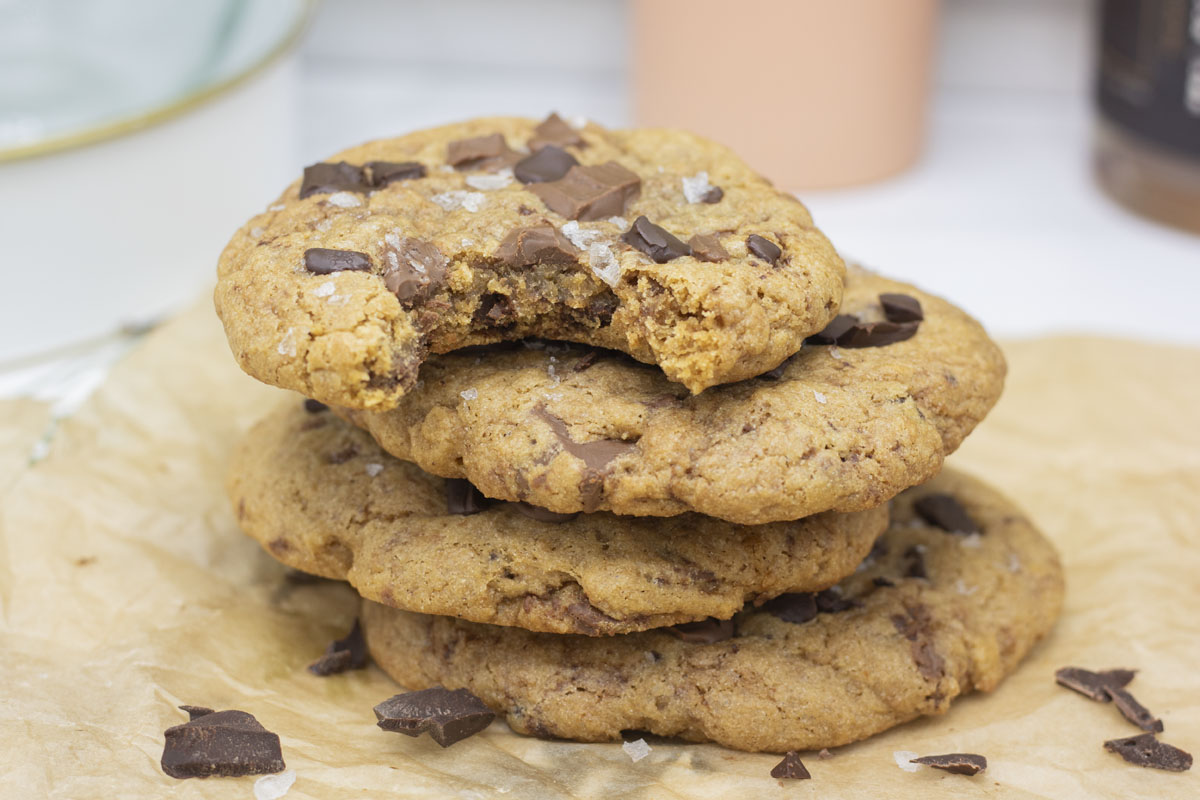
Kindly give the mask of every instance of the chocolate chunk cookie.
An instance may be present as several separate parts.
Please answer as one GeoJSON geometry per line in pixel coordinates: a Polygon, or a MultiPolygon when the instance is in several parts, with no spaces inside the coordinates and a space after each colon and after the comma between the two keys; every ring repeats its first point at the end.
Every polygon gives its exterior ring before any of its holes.
{"type": "Polygon", "coordinates": [[[886,507],[849,514],[828,513],[795,522],[746,527],[692,514],[669,519],[623,518],[610,514],[558,515],[521,504],[488,502],[464,481],[446,481],[387,455],[363,432],[324,411],[308,412],[298,399],[252,428],[234,452],[227,486],[241,527],[277,559],[304,572],[350,581],[363,596],[399,608],[556,633],[613,634],[714,617],[729,618],[747,602],[760,602],[784,592],[821,590],[853,571],[888,523],[886,507]]]}
{"type": "Polygon", "coordinates": [[[387,413],[340,412],[371,432],[385,449],[437,475],[469,479],[488,496],[529,502],[558,512],[608,510],[619,514],[667,516],[692,511],[748,525],[795,519],[827,510],[851,511],[872,507],[936,474],[945,455],[952,452],[994,404],[1002,388],[1005,366],[1001,353],[977,323],[950,303],[903,284],[851,267],[837,329],[819,336],[843,344],[811,344],[768,375],[692,395],[660,374],[612,352],[533,344],[444,355],[425,362],[421,385],[387,413]],[[880,295],[904,294],[905,319],[891,322],[880,295]]]}
{"type": "Polygon", "coordinates": [[[945,712],[954,697],[972,690],[993,690],[1052,625],[1062,605],[1063,576],[1055,550],[1010,501],[973,479],[949,471],[893,501],[893,523],[864,567],[840,584],[834,602],[816,603],[813,614],[789,615],[805,598],[790,596],[736,616],[726,633],[691,641],[672,630],[656,630],[605,639],[549,635],[403,612],[366,602],[363,625],[375,661],[410,690],[433,685],[469,688],[518,732],[591,741],[616,741],[623,730],[634,729],[696,741],[714,741],[736,749],[781,752],[831,747],[858,740],[913,718],[945,712]],[[913,501],[930,493],[951,494],[978,525],[981,533],[963,536],[936,527],[913,513],[913,501]],[[909,576],[913,554],[921,554],[927,576],[909,576]]]}
{"type": "Polygon", "coordinates": [[[215,302],[237,361],[252,376],[325,402],[360,409],[389,409],[413,388],[425,357],[470,345],[539,336],[616,349],[660,368],[691,393],[775,368],[832,318],[841,299],[844,264],[798,200],[777,190],[724,147],[687,133],[661,130],[609,131],[591,123],[577,130],[556,117],[542,123],[514,118],[481,119],[354,147],[307,169],[267,211],[252,218],[234,236],[221,256],[215,302]]]}

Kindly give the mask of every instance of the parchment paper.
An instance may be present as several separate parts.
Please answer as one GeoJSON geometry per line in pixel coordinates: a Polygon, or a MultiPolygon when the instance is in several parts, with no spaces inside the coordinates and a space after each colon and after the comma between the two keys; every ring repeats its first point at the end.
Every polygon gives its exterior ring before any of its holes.
{"type": "MultiPolygon", "coordinates": [[[[354,597],[340,585],[293,586],[283,580],[284,570],[237,531],[220,486],[230,441],[280,395],[237,371],[206,301],[156,333],[122,363],[86,407],[63,425],[46,459],[13,475],[9,452],[0,522],[0,796],[27,798],[253,797],[254,778],[176,781],[159,770],[164,728],[186,720],[178,703],[247,710],[281,737],[285,760],[298,777],[287,798],[399,797],[514,798],[821,797],[1194,798],[1200,796],[1200,771],[1172,774],[1137,768],[1102,750],[1101,741],[1138,732],[1114,710],[1054,685],[1053,670],[1062,665],[1141,669],[1130,689],[1165,721],[1164,739],[1200,755],[1200,351],[1115,341],[1056,339],[1010,345],[1011,376],[1005,398],[952,462],[978,473],[1018,499],[1062,550],[1069,576],[1066,610],[1054,633],[994,694],[961,699],[945,717],[909,724],[821,759],[805,753],[813,780],[785,785],[767,776],[779,757],[653,740],[650,756],[634,764],[617,745],[582,745],[517,737],[502,724],[444,751],[427,738],[411,739],[377,729],[371,707],[398,690],[377,668],[321,679],[304,670],[332,638],[345,634],[355,614],[354,597]],[[975,778],[898,769],[891,754],[896,751],[985,753],[990,769],[975,778]]],[[[0,405],[0,439],[6,449],[31,443],[44,417],[36,408],[0,405]]]]}

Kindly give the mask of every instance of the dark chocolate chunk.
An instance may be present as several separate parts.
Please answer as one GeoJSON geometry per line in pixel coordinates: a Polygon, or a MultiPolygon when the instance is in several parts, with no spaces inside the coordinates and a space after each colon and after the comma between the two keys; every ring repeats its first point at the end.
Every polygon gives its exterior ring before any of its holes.
{"type": "Polygon", "coordinates": [[[562,233],[550,225],[512,229],[496,250],[496,258],[509,267],[518,268],[541,264],[569,265],[578,263],[578,251],[562,233]]]}
{"type": "Polygon", "coordinates": [[[581,372],[586,370],[592,366],[598,360],[600,353],[598,350],[591,350],[580,358],[572,367],[572,372],[581,372]]]}
{"type": "Polygon", "coordinates": [[[1104,749],[1118,754],[1128,762],[1140,766],[1178,772],[1188,771],[1191,767],[1194,760],[1190,753],[1158,740],[1152,733],[1146,733],[1133,737],[1104,741],[1104,749]]]}
{"type": "Polygon", "coordinates": [[[584,146],[585,143],[581,136],[556,113],[552,113],[535,128],[533,136],[528,140],[527,144],[530,150],[535,151],[548,145],[563,147],[575,146],[579,147],[584,146]]]}
{"type": "Polygon", "coordinates": [[[189,714],[189,720],[194,720],[200,717],[214,713],[214,709],[202,706],[186,705],[181,705],[177,707],[189,714]]]}
{"type": "Polygon", "coordinates": [[[920,674],[928,681],[936,681],[945,675],[945,661],[934,647],[932,626],[933,619],[926,606],[921,603],[905,607],[905,614],[892,614],[891,621],[896,629],[910,644],[911,655],[920,674]]]}
{"type": "Polygon", "coordinates": [[[162,769],[169,776],[180,779],[211,776],[232,777],[280,772],[285,769],[278,736],[267,730],[251,715],[243,711],[229,710],[203,714],[184,724],[168,728],[165,732],[165,744],[161,762],[162,769]]]}
{"type": "Polygon", "coordinates": [[[870,323],[857,323],[845,334],[837,339],[836,345],[849,348],[879,347],[907,340],[917,333],[919,323],[914,322],[904,323],[895,323],[885,321],[870,323]]]}
{"type": "Polygon", "coordinates": [[[723,198],[724,193],[721,187],[713,186],[701,196],[701,202],[708,204],[714,204],[718,202],[723,198]]]}
{"type": "Polygon", "coordinates": [[[373,267],[370,257],[362,252],[322,248],[310,248],[304,252],[304,266],[312,274],[324,275],[342,271],[368,271],[373,267]]]}
{"type": "Polygon", "coordinates": [[[1105,690],[1124,717],[1142,730],[1152,732],[1162,732],[1164,728],[1161,720],[1157,718],[1134,698],[1132,694],[1125,689],[1117,686],[1106,686],[1105,690]]]}
{"type": "Polygon", "coordinates": [[[284,579],[287,583],[299,586],[306,585],[312,585],[332,580],[321,576],[317,575],[292,568],[288,568],[284,574],[284,579]]]}
{"type": "Polygon", "coordinates": [[[467,480],[450,478],[445,481],[447,513],[454,515],[472,515],[484,511],[492,502],[467,480]]]}
{"type": "Polygon", "coordinates": [[[770,772],[771,777],[778,779],[794,779],[801,780],[810,779],[811,775],[801,761],[797,751],[788,751],[780,762],[770,772]]]}
{"type": "Polygon", "coordinates": [[[610,470],[610,463],[620,457],[637,451],[637,443],[614,439],[604,439],[581,443],[572,439],[565,423],[561,419],[547,411],[542,405],[535,409],[534,414],[547,422],[564,450],[585,464],[580,484],[580,493],[585,512],[595,511],[602,498],[604,481],[610,470]]]}
{"type": "Polygon", "coordinates": [[[601,220],[624,214],[627,205],[640,191],[640,177],[613,160],[601,165],[573,166],[561,180],[551,182],[531,184],[530,189],[542,199],[548,209],[565,217],[585,221],[601,220]]]}
{"type": "Polygon", "coordinates": [[[758,234],[751,234],[746,241],[747,246],[750,252],[774,266],[782,253],[781,248],[776,244],[758,234]]]}
{"type": "Polygon", "coordinates": [[[729,254],[721,244],[719,238],[716,234],[695,234],[690,239],[688,243],[692,255],[698,260],[706,262],[719,262],[729,259],[729,254]]]}
{"type": "Polygon", "coordinates": [[[844,598],[839,592],[832,589],[825,589],[817,593],[814,598],[817,609],[820,613],[839,613],[861,607],[861,602],[857,600],[844,598]]]}
{"type": "Polygon", "coordinates": [[[648,255],[657,263],[665,263],[676,258],[692,254],[690,247],[663,228],[650,222],[645,216],[639,216],[628,231],[621,236],[621,240],[648,255]]]}
{"type": "Polygon", "coordinates": [[[1121,669],[1113,669],[1099,672],[1073,667],[1064,667],[1056,671],[1055,679],[1058,684],[1071,689],[1099,702],[1109,702],[1112,698],[1108,691],[1110,687],[1119,688],[1128,684],[1136,674],[1135,670],[1121,669]]]}
{"type": "Polygon", "coordinates": [[[803,624],[815,618],[819,612],[816,602],[815,593],[789,593],[780,595],[764,604],[763,609],[783,621],[795,624],[803,624]]]}
{"type": "Polygon", "coordinates": [[[509,504],[518,512],[527,517],[541,522],[552,523],[563,523],[571,520],[578,516],[578,512],[572,513],[564,513],[554,512],[550,510],[524,502],[513,502],[509,504]]]}
{"type": "Polygon", "coordinates": [[[809,337],[811,341],[817,344],[836,344],[839,338],[846,334],[858,324],[857,318],[851,315],[843,314],[838,314],[822,331],[809,337]]]}
{"type": "Polygon", "coordinates": [[[904,576],[909,578],[928,579],[929,577],[924,557],[923,550],[916,546],[908,548],[903,555],[908,560],[908,567],[904,576]]]}
{"type": "Polygon", "coordinates": [[[387,244],[387,263],[383,275],[385,285],[398,299],[402,305],[410,306],[426,298],[445,282],[446,270],[449,260],[436,246],[425,240],[406,237],[400,240],[398,249],[392,242],[387,244]]]}
{"type": "Polygon", "coordinates": [[[890,579],[882,576],[878,576],[872,579],[873,585],[880,588],[894,587],[895,583],[890,579]]]}
{"type": "Polygon", "coordinates": [[[685,642],[699,644],[712,644],[732,638],[735,634],[735,628],[733,620],[719,620],[711,617],[704,620],[693,622],[683,623],[668,627],[664,630],[685,642]]]}
{"type": "Polygon", "coordinates": [[[459,140],[448,143],[447,162],[459,170],[472,170],[498,168],[508,162],[515,161],[517,154],[509,148],[502,134],[498,133],[489,135],[459,140]]]}
{"type": "Polygon", "coordinates": [[[424,178],[427,173],[425,165],[415,162],[402,162],[370,161],[365,166],[370,176],[372,187],[379,188],[398,181],[424,178]]]}
{"type": "Polygon", "coordinates": [[[418,691],[399,694],[373,707],[381,729],[415,737],[426,731],[443,748],[483,731],[494,720],[495,714],[476,696],[466,689],[448,690],[440,686],[418,691]]]}
{"type": "Polygon", "coordinates": [[[948,532],[965,535],[982,533],[981,529],[971,518],[963,506],[952,495],[941,493],[925,495],[914,503],[914,510],[926,522],[948,532]]]}
{"type": "Polygon", "coordinates": [[[881,293],[879,298],[884,314],[887,320],[894,323],[911,322],[918,322],[923,320],[923,312],[919,301],[912,296],[896,293],[881,293]]]}
{"type": "Polygon", "coordinates": [[[565,176],[571,167],[579,164],[574,156],[557,146],[547,145],[515,164],[513,171],[514,177],[523,184],[557,181],[565,176]]]}
{"type": "Polygon", "coordinates": [[[358,454],[357,448],[353,445],[349,445],[339,450],[331,452],[327,455],[327,462],[335,465],[344,463],[357,456],[358,454]]]}
{"type": "Polygon", "coordinates": [[[328,405],[316,400],[310,398],[304,400],[304,407],[307,412],[313,414],[323,412],[328,410],[328,405]]]}
{"type": "Polygon", "coordinates": [[[305,168],[298,198],[303,199],[314,194],[331,193],[342,191],[365,192],[370,188],[362,168],[343,162],[333,163],[316,163],[305,168]]]}
{"type": "Polygon", "coordinates": [[[927,756],[911,759],[909,763],[915,763],[925,765],[952,773],[966,775],[974,775],[987,769],[987,758],[979,754],[963,753],[952,753],[950,754],[927,756]]]}
{"type": "Polygon", "coordinates": [[[356,619],[351,631],[342,639],[335,640],[328,645],[324,654],[319,659],[308,666],[308,671],[315,675],[323,677],[351,670],[364,669],[367,663],[367,650],[359,620],[356,619]]]}

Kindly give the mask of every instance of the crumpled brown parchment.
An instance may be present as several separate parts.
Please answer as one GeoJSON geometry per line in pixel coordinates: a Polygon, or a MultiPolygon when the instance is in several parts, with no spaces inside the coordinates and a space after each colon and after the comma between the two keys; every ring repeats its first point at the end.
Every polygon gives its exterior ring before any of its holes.
{"type": "Polygon", "coordinates": [[[1061,665],[1138,668],[1131,691],[1165,722],[1164,740],[1200,753],[1200,352],[1176,347],[1090,339],[1050,339],[1010,345],[1011,376],[1003,401],[952,462],[989,480],[1021,502],[1062,550],[1069,580],[1066,609],[1055,631],[995,693],[959,700],[945,717],[914,722],[821,759],[805,753],[812,781],[782,783],[767,776],[779,757],[652,740],[650,756],[634,764],[619,746],[547,742],[513,735],[503,723],[450,748],[378,730],[371,708],[398,688],[376,668],[321,679],[304,668],[349,627],[357,610],[353,594],[338,584],[295,586],[283,580],[284,570],[237,530],[222,491],[224,462],[232,440],[281,395],[238,372],[206,301],[147,338],[82,410],[62,425],[47,458],[27,468],[21,451],[36,439],[45,412],[28,404],[0,403],[0,441],[6,449],[0,487],[0,796],[81,798],[200,797],[253,798],[254,778],[174,781],[159,770],[164,728],[187,720],[176,704],[246,709],[281,737],[285,760],[298,777],[287,798],[400,797],[478,798],[989,797],[1020,798],[1194,798],[1200,796],[1200,770],[1176,775],[1133,767],[1101,749],[1102,740],[1138,733],[1112,708],[1055,686],[1052,672],[1061,665]],[[932,754],[966,750],[987,755],[990,768],[975,778],[896,768],[894,750],[932,754]]]}

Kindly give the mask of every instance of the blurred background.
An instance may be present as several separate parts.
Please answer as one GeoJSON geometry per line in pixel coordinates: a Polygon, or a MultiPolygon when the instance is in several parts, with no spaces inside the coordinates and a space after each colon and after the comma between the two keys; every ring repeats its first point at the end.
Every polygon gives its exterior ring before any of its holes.
{"type": "Polygon", "coordinates": [[[5,291],[0,292],[0,395],[30,393],[68,405],[79,400],[141,331],[210,290],[217,253],[239,223],[271,202],[304,165],[365,140],[482,114],[579,116],[610,126],[645,124],[691,127],[731,145],[780,186],[798,192],[843,255],[955,300],[1002,338],[1077,332],[1200,345],[1200,97],[1200,0],[738,0],[204,0],[0,0],[0,227],[5,291]]]}

